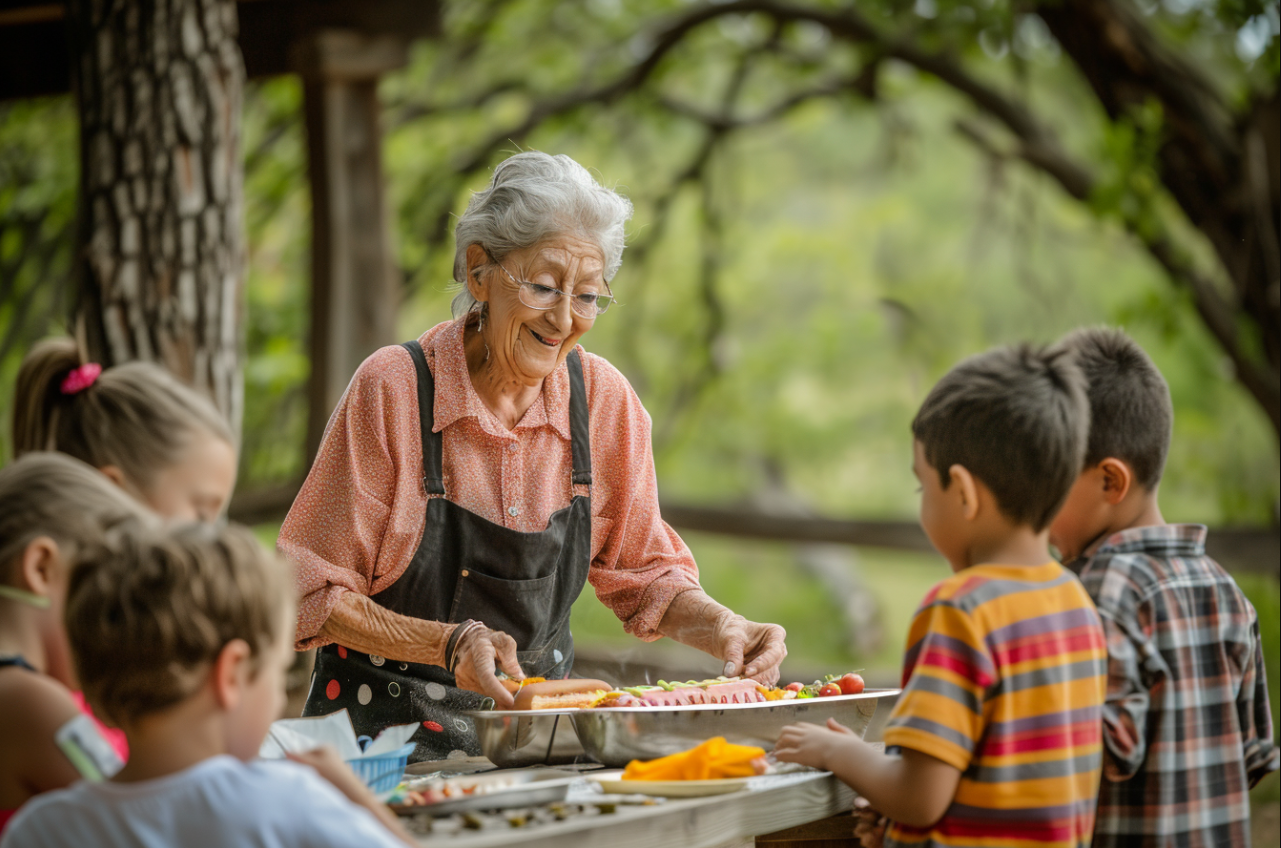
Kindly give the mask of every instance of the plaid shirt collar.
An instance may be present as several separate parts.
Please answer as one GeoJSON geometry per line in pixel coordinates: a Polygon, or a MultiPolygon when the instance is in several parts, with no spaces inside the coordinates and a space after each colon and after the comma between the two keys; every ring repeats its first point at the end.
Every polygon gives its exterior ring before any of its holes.
{"type": "Polygon", "coordinates": [[[1095,557],[1104,554],[1142,553],[1163,556],[1195,557],[1205,555],[1206,526],[1197,524],[1164,524],[1130,528],[1098,539],[1084,550],[1076,559],[1064,562],[1063,566],[1079,576],[1095,557]]]}
{"type": "Polygon", "coordinates": [[[1165,524],[1131,528],[1118,532],[1102,539],[1083,555],[1082,559],[1104,554],[1133,553],[1149,553],[1165,556],[1194,557],[1205,555],[1205,541],[1208,528],[1199,524],[1165,524]]]}

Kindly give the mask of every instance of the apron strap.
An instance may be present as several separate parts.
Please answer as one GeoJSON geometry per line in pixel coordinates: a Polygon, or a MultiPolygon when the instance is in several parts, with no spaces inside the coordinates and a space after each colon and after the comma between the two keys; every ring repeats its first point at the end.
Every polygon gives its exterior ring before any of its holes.
{"type": "Polygon", "coordinates": [[[581,359],[576,348],[568,354],[567,361],[571,390],[570,411],[571,446],[572,450],[572,482],[576,485],[592,485],[589,420],[581,359]]]}
{"type": "Polygon", "coordinates": [[[444,495],[443,472],[443,438],[441,433],[433,432],[434,418],[434,381],[427,364],[421,344],[416,340],[401,343],[409,353],[417,371],[417,386],[424,470],[423,486],[428,495],[444,495]]]}

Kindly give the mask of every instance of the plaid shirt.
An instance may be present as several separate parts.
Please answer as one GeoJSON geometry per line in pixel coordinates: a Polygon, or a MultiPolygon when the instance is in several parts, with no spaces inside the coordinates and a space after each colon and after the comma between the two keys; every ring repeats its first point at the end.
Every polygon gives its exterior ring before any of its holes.
{"type": "Polygon", "coordinates": [[[1256,612],[1229,575],[1205,553],[1206,528],[1199,525],[1164,525],[1130,529],[1107,537],[1088,559],[1072,564],[1100,611],[1108,644],[1108,695],[1104,710],[1105,770],[1095,824],[1094,846],[1249,846],[1249,788],[1278,766],[1256,612]]]}

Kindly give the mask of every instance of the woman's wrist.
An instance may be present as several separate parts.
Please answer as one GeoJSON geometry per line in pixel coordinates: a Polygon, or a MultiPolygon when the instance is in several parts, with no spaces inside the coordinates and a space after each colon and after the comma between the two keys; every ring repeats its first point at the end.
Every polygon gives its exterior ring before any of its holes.
{"type": "Polygon", "coordinates": [[[333,609],[321,628],[320,635],[344,647],[393,660],[444,666],[446,646],[457,625],[405,616],[386,609],[369,598],[354,592],[347,592],[333,609]]]}
{"type": "Polygon", "coordinates": [[[660,634],[681,643],[716,656],[719,647],[718,634],[725,624],[736,616],[732,611],[715,601],[700,588],[687,590],[677,595],[668,606],[658,628],[660,634]]]}

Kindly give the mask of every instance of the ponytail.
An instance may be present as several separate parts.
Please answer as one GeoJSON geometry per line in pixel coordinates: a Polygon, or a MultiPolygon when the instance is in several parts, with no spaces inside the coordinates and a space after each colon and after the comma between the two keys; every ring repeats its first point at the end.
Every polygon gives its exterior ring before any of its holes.
{"type": "Polygon", "coordinates": [[[195,434],[207,433],[234,445],[230,426],[209,400],[159,366],[145,362],[126,363],[100,372],[86,369],[74,341],[60,337],[38,343],[22,362],[17,378],[13,426],[14,456],[45,450],[64,452],[96,468],[116,466],[132,486],[145,491],[159,472],[177,463],[195,434]]]}
{"type": "Polygon", "coordinates": [[[15,458],[30,451],[56,450],[54,431],[60,414],[67,405],[60,391],[61,385],[71,371],[82,363],[74,341],[68,338],[52,338],[37,343],[23,361],[17,376],[14,401],[12,444],[15,458]]]}

